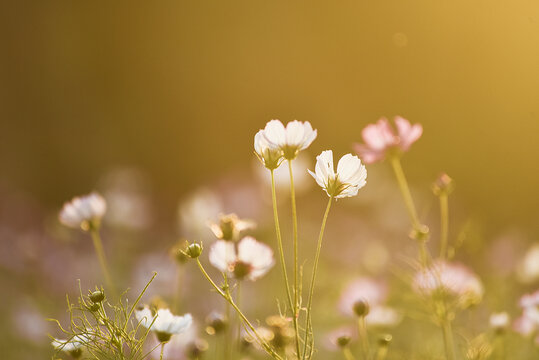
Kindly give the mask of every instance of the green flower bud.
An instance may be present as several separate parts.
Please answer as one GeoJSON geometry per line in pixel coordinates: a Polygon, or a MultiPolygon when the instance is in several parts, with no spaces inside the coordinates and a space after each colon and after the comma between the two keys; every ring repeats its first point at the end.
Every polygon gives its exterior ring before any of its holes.
{"type": "Polygon", "coordinates": [[[103,301],[105,297],[104,292],[99,290],[96,290],[90,294],[90,300],[94,303],[99,303],[103,301]]]}
{"type": "Polygon", "coordinates": [[[355,302],[353,306],[353,310],[355,314],[359,317],[364,317],[368,315],[370,308],[367,302],[362,300],[358,300],[360,301],[355,302]]]}
{"type": "Polygon", "coordinates": [[[347,335],[342,335],[337,338],[337,345],[341,348],[347,347],[351,340],[351,337],[347,335]]]}
{"type": "Polygon", "coordinates": [[[191,243],[187,248],[185,252],[186,255],[193,259],[194,259],[198,258],[201,254],[203,249],[202,245],[197,243],[191,243]]]}
{"type": "Polygon", "coordinates": [[[388,346],[392,340],[392,335],[388,334],[383,334],[378,338],[378,342],[379,346],[384,347],[388,346]]]}

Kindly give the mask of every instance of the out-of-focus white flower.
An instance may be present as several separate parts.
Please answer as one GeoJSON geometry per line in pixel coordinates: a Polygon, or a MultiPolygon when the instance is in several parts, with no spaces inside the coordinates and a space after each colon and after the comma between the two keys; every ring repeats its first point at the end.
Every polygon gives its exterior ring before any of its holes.
{"type": "Polygon", "coordinates": [[[489,319],[489,323],[492,328],[496,330],[501,330],[505,329],[509,325],[510,319],[509,314],[506,312],[502,312],[498,313],[492,313],[489,319]]]}
{"type": "Polygon", "coordinates": [[[375,307],[386,301],[388,294],[386,283],[369,278],[359,278],[348,285],[341,297],[338,305],[339,309],[344,315],[355,316],[354,307],[360,301],[364,302],[371,308],[375,307]]]}
{"type": "Polygon", "coordinates": [[[367,172],[360,159],[356,156],[349,154],[344,155],[339,161],[337,167],[337,172],[335,172],[333,162],[333,154],[331,150],[326,150],[317,156],[317,160],[315,168],[315,172],[309,171],[318,184],[323,188],[330,197],[340,198],[349,197],[357,195],[359,189],[366,185],[367,172]]]}
{"type": "Polygon", "coordinates": [[[148,307],[144,307],[143,309],[135,311],[135,316],[141,325],[155,332],[159,341],[164,342],[170,340],[171,336],[175,334],[179,334],[187,330],[192,325],[192,318],[191,314],[186,314],[182,316],[177,316],[172,314],[169,309],[159,309],[154,315],[148,307]]]}
{"type": "MultiPolygon", "coordinates": [[[[196,341],[197,337],[197,328],[194,322],[191,326],[181,333],[173,336],[167,343],[164,349],[163,359],[185,360],[189,358],[187,353],[189,345],[196,341]]],[[[158,347],[159,343],[159,339],[155,339],[150,342],[150,348],[158,347]]],[[[160,359],[160,351],[154,351],[151,355],[151,359],[160,359]]]]}
{"type": "Polygon", "coordinates": [[[529,249],[522,260],[518,266],[517,271],[517,275],[520,281],[527,283],[532,283],[535,281],[539,280],[539,244],[535,244],[529,249]]]}
{"type": "Polygon", "coordinates": [[[86,231],[92,227],[90,226],[98,226],[101,219],[104,215],[106,211],[106,203],[103,197],[95,192],[90,193],[92,194],[74,198],[69,202],[65,203],[59,215],[60,222],[69,227],[77,228],[79,227],[86,231]]]}
{"type": "Polygon", "coordinates": [[[59,351],[63,351],[70,354],[73,358],[78,358],[81,356],[83,347],[90,341],[86,336],[82,335],[74,335],[71,339],[65,340],[59,339],[55,339],[52,341],[52,345],[55,349],[59,351]]]}
{"type": "Polygon", "coordinates": [[[263,276],[272,268],[275,262],[272,249],[268,246],[255,240],[253,237],[244,237],[237,245],[234,243],[222,240],[218,241],[211,246],[209,256],[210,263],[222,272],[231,275],[240,280],[244,278],[254,281],[263,276]]]}
{"type": "Polygon", "coordinates": [[[266,125],[262,134],[267,142],[267,145],[272,148],[281,150],[285,159],[290,160],[295,159],[299,152],[300,151],[306,149],[313,142],[317,135],[317,131],[313,129],[309,122],[300,122],[295,120],[287,124],[286,128],[280,120],[271,120],[266,125]]]}
{"type": "Polygon", "coordinates": [[[386,306],[382,306],[378,305],[371,308],[369,312],[365,318],[366,325],[370,327],[383,328],[391,328],[396,326],[400,323],[402,319],[402,315],[394,309],[390,307],[386,306]]]}
{"type": "Polygon", "coordinates": [[[411,125],[409,121],[399,116],[394,119],[397,130],[396,134],[386,118],[381,118],[377,123],[368,125],[362,130],[362,136],[365,144],[355,144],[355,150],[364,162],[368,164],[383,160],[386,156],[387,151],[396,150],[403,152],[408,151],[411,145],[421,137],[423,130],[422,126],[418,124],[411,125]]]}
{"type": "Polygon", "coordinates": [[[415,290],[424,295],[431,295],[439,293],[456,297],[458,304],[464,307],[480,302],[484,293],[484,289],[479,277],[468,268],[461,264],[445,262],[446,261],[435,261],[429,268],[418,271],[415,275],[413,282],[413,286],[415,290]]]}
{"type": "Polygon", "coordinates": [[[240,219],[235,213],[225,215],[221,214],[218,223],[210,222],[209,226],[212,231],[217,238],[222,240],[231,241],[236,240],[239,236],[242,231],[255,228],[256,224],[252,220],[240,219]]]}
{"type": "Polygon", "coordinates": [[[270,170],[274,170],[279,167],[283,160],[283,154],[282,149],[271,146],[267,140],[264,134],[266,130],[259,130],[255,135],[254,141],[254,145],[255,153],[264,166],[270,170]]]}
{"type": "Polygon", "coordinates": [[[178,210],[178,215],[181,233],[187,237],[192,237],[209,239],[211,234],[207,227],[208,221],[216,221],[219,214],[223,212],[223,207],[222,202],[218,196],[212,191],[206,188],[199,189],[189,197],[180,203],[178,210]]]}

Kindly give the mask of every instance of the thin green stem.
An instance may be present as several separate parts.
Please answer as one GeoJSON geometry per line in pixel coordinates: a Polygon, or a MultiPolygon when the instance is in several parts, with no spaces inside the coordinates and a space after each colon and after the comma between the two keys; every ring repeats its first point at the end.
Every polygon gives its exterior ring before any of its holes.
{"type": "Polygon", "coordinates": [[[102,243],[100,235],[98,229],[93,229],[90,231],[93,242],[94,247],[106,282],[109,289],[115,298],[117,298],[116,290],[109,272],[102,243]]]}
{"type": "Polygon", "coordinates": [[[346,359],[344,360],[355,360],[355,358],[352,353],[349,347],[345,347],[343,348],[342,349],[344,358],[346,359]]]}
{"type": "MultiPolygon", "coordinates": [[[[403,170],[400,160],[399,156],[390,156],[390,162],[392,167],[401,193],[403,197],[405,205],[413,227],[414,231],[419,233],[423,231],[423,227],[420,222],[418,217],[416,208],[413,199],[411,195],[410,189],[403,170]]],[[[426,266],[428,257],[427,252],[425,240],[422,239],[418,241],[419,243],[420,258],[422,266],[426,266]]]]}
{"type": "Polygon", "coordinates": [[[386,357],[388,352],[388,346],[386,345],[382,346],[380,346],[377,351],[376,358],[376,360],[385,360],[386,357]]]}
{"type": "Polygon", "coordinates": [[[362,346],[363,357],[365,360],[369,359],[370,351],[370,346],[368,338],[367,328],[366,325],[365,316],[359,316],[358,319],[358,336],[360,337],[362,346]]]}
{"type": "Polygon", "coordinates": [[[445,259],[447,255],[448,237],[449,216],[448,215],[448,193],[443,193],[439,195],[440,209],[440,222],[441,226],[440,247],[440,258],[445,259]]]}
{"type": "Polygon", "coordinates": [[[163,360],[164,352],[165,343],[162,343],[161,346],[160,356],[160,360],[163,360]]]}
{"type": "MultiPolygon", "coordinates": [[[[328,201],[328,202],[323,218],[319,235],[315,257],[313,269],[310,286],[307,305],[304,347],[303,359],[307,358],[306,357],[308,338],[311,326],[311,319],[312,301],[313,297],[318,265],[321,251],[323,236],[328,216],[332,203],[333,197],[331,196],[328,201]]],[[[313,333],[309,335],[313,338],[313,333]]]]}
{"type": "MultiPolygon", "coordinates": [[[[225,314],[227,322],[227,326],[225,327],[224,340],[225,338],[224,347],[224,360],[229,360],[231,356],[231,346],[232,338],[231,340],[232,330],[232,318],[230,312],[230,305],[227,301],[225,304],[225,314]]],[[[224,284],[225,294],[229,294],[229,290],[228,277],[226,273],[224,273],[224,284]]]]}
{"type": "Polygon", "coordinates": [[[400,160],[397,156],[392,156],[390,159],[391,164],[397,180],[399,188],[403,197],[407,211],[412,223],[414,229],[420,229],[421,225],[419,221],[416,209],[411,194],[400,160]]]}
{"type": "Polygon", "coordinates": [[[288,160],[289,173],[290,177],[290,184],[291,204],[292,208],[293,228],[293,241],[294,263],[294,316],[297,317],[299,312],[299,279],[298,256],[298,235],[297,214],[295,194],[294,178],[293,177],[292,160],[288,160]]]}
{"type": "MultiPolygon", "coordinates": [[[[237,350],[238,354],[240,353],[241,349],[241,320],[238,315],[237,334],[237,350]]],[[[236,286],[236,303],[239,309],[241,306],[241,282],[238,282],[236,286]]]]}
{"type": "Polygon", "coordinates": [[[281,267],[283,278],[285,285],[286,293],[290,309],[293,313],[293,324],[295,332],[296,351],[299,359],[300,353],[300,343],[298,322],[298,318],[295,313],[295,307],[291,295],[285,260],[280,227],[277,206],[276,190],[275,181],[274,170],[271,170],[272,203],[275,227],[276,231],[277,242],[281,267]]]}
{"type": "Polygon", "coordinates": [[[215,283],[207,273],[203,266],[198,258],[196,260],[199,268],[204,276],[216,291],[220,295],[227,301],[238,314],[244,323],[251,331],[258,342],[265,351],[273,358],[277,360],[283,360],[283,358],[277,354],[275,350],[262,338],[251,323],[235,303],[227,290],[227,294],[218,286],[215,283]]]}
{"type": "Polygon", "coordinates": [[[456,360],[456,356],[454,346],[453,334],[452,332],[451,323],[449,319],[444,319],[442,325],[443,336],[446,355],[447,360],[456,360]]]}

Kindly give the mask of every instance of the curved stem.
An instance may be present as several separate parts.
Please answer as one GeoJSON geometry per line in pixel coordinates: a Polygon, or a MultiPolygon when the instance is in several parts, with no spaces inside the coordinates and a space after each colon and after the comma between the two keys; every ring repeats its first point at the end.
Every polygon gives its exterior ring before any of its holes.
{"type": "MultiPolygon", "coordinates": [[[[307,358],[306,357],[306,353],[309,334],[311,326],[311,316],[312,302],[317,271],[319,260],[322,244],[323,236],[328,216],[333,199],[332,195],[329,199],[323,218],[319,235],[315,257],[313,270],[311,279],[309,292],[307,305],[306,322],[304,344],[304,348],[303,359],[307,358]]],[[[312,334],[309,335],[312,337],[312,334]]]]}
{"type": "Polygon", "coordinates": [[[91,229],[91,235],[93,242],[94,247],[99,261],[101,269],[105,278],[105,280],[109,289],[115,298],[117,297],[116,289],[115,288],[110,275],[107,264],[103,247],[100,235],[98,229],[91,229]]]}
{"type": "Polygon", "coordinates": [[[345,347],[342,349],[345,360],[355,360],[355,359],[349,347],[345,347]]]}
{"type": "Polygon", "coordinates": [[[237,306],[233,300],[228,292],[226,293],[218,286],[215,283],[207,273],[204,268],[199,259],[197,257],[196,261],[199,268],[204,276],[212,286],[216,290],[218,294],[222,296],[238,314],[247,327],[251,330],[254,336],[263,349],[273,358],[277,360],[283,360],[283,358],[277,354],[273,348],[260,336],[254,327],[242,312],[237,306]]]}
{"type": "Polygon", "coordinates": [[[274,170],[271,170],[272,203],[275,227],[276,231],[277,240],[280,262],[284,280],[287,298],[290,309],[293,313],[293,324],[295,332],[296,350],[299,359],[300,353],[300,344],[299,335],[298,318],[295,313],[295,308],[294,304],[292,300],[286,266],[283,247],[277,207],[276,192],[274,170]]]}
{"type": "Polygon", "coordinates": [[[447,255],[448,237],[448,226],[449,222],[448,209],[448,197],[447,193],[443,193],[439,195],[440,207],[440,219],[441,229],[440,252],[440,258],[444,259],[447,255]]]}

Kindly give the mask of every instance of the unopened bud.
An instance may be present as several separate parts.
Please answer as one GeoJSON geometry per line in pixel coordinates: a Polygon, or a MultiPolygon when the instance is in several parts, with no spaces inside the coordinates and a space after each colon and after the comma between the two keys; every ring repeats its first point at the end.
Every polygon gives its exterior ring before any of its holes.
{"type": "Polygon", "coordinates": [[[409,234],[410,238],[411,238],[420,242],[425,242],[428,240],[429,236],[429,230],[428,226],[424,225],[420,225],[419,228],[415,228],[411,230],[409,234]]]}
{"type": "Polygon", "coordinates": [[[388,334],[383,334],[378,338],[378,342],[379,346],[384,347],[388,346],[392,340],[392,335],[388,334]]]}
{"type": "Polygon", "coordinates": [[[213,312],[206,318],[207,328],[206,326],[206,331],[209,335],[213,335],[218,334],[224,331],[228,325],[227,321],[223,315],[219,313],[213,312]]]}
{"type": "Polygon", "coordinates": [[[197,243],[193,243],[189,245],[185,251],[185,254],[191,258],[194,259],[198,258],[201,254],[203,249],[202,245],[197,243]]]}
{"type": "Polygon", "coordinates": [[[365,317],[369,312],[370,308],[367,302],[362,300],[358,300],[360,301],[356,301],[353,306],[353,310],[356,315],[360,317],[365,317]]]}
{"type": "Polygon", "coordinates": [[[337,338],[337,345],[341,348],[347,347],[351,340],[351,337],[347,335],[342,335],[337,338]]]}
{"type": "Polygon", "coordinates": [[[91,305],[87,307],[90,311],[95,312],[97,312],[98,311],[100,307],[98,303],[95,303],[91,304],[91,305]]]}
{"type": "Polygon", "coordinates": [[[94,303],[99,303],[103,301],[105,297],[104,292],[99,290],[96,290],[90,294],[90,300],[94,303]]]}
{"type": "Polygon", "coordinates": [[[454,181],[454,180],[445,173],[441,173],[432,185],[432,189],[433,193],[437,196],[444,195],[448,195],[453,191],[455,186],[454,181]]]}

